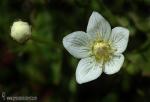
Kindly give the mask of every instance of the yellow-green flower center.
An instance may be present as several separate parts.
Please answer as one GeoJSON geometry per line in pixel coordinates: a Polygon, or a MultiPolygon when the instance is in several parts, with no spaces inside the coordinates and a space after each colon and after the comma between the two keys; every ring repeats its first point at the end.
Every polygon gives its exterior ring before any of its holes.
{"type": "Polygon", "coordinates": [[[97,61],[102,61],[104,63],[110,60],[114,51],[112,50],[111,46],[108,42],[100,41],[96,41],[93,45],[92,50],[95,57],[97,61]]]}

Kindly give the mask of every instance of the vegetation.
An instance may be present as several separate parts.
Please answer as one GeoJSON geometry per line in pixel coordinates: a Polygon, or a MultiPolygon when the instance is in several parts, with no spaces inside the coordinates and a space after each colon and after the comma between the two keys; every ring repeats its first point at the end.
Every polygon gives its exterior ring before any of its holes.
{"type": "Polygon", "coordinates": [[[0,71],[0,93],[5,92],[7,96],[37,96],[40,102],[149,102],[150,100],[150,53],[150,6],[150,0],[0,0],[0,71]],[[90,16],[93,11],[97,11],[101,14],[108,20],[112,27],[121,26],[128,28],[130,31],[130,36],[128,45],[127,49],[124,53],[125,57],[125,61],[123,66],[121,70],[116,74],[110,76],[103,73],[98,79],[91,82],[80,85],[76,83],[75,76],[75,71],[79,60],[71,56],[64,48],[62,44],[62,40],[64,36],[74,31],[86,31],[88,20],[90,16]],[[10,37],[10,28],[13,22],[20,19],[27,22],[29,22],[32,27],[32,34],[37,38],[30,40],[24,44],[19,44],[10,37]]]}

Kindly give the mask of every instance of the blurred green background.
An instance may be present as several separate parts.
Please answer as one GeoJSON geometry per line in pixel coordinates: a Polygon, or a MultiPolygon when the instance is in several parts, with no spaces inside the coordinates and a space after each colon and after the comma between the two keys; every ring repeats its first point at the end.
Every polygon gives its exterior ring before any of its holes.
{"type": "Polygon", "coordinates": [[[150,102],[150,0],[0,0],[0,93],[5,92],[7,96],[37,96],[39,102],[150,102]],[[80,85],[76,83],[75,78],[75,71],[79,60],[71,56],[63,47],[62,42],[63,37],[72,32],[77,31],[86,31],[87,23],[92,11],[96,11],[102,14],[110,23],[112,27],[121,26],[128,28],[130,31],[130,37],[129,43],[127,49],[124,53],[125,57],[125,61],[123,66],[121,70],[117,73],[113,75],[107,75],[103,73],[98,79],[91,82],[80,85]],[[19,44],[14,41],[10,36],[10,29],[13,22],[20,19],[29,22],[32,27],[32,34],[37,37],[36,41],[29,41],[25,44],[19,44]]]}

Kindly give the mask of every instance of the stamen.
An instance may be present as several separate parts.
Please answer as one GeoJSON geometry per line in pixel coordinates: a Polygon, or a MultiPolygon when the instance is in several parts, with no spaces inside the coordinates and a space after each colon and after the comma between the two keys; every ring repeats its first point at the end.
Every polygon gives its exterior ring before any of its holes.
{"type": "Polygon", "coordinates": [[[111,46],[109,42],[101,41],[96,41],[93,45],[92,50],[93,54],[95,57],[97,61],[99,61],[103,62],[103,64],[110,60],[114,52],[114,51],[111,47],[111,46]]]}

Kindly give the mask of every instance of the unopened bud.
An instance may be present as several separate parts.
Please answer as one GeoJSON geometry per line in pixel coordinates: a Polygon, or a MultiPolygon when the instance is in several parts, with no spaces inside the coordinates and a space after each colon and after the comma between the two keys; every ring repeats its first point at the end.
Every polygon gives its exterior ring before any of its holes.
{"type": "Polygon", "coordinates": [[[31,38],[31,29],[30,25],[26,22],[21,21],[17,21],[15,22],[14,22],[11,28],[11,37],[15,40],[20,43],[24,43],[26,41],[31,38]]]}

